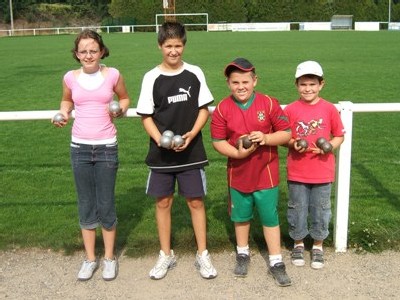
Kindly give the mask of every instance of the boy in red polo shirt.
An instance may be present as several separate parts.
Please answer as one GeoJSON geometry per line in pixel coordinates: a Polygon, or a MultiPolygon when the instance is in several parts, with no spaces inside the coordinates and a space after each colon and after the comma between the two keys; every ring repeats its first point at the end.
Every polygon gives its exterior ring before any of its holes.
{"type": "Polygon", "coordinates": [[[281,253],[280,231],[277,207],[278,202],[279,166],[277,146],[288,143],[291,136],[289,124],[279,104],[277,99],[254,91],[257,81],[255,68],[247,59],[237,58],[226,66],[225,74],[231,94],[218,104],[212,116],[211,127],[211,133],[214,148],[223,155],[228,157],[227,170],[230,201],[230,216],[235,225],[237,248],[236,264],[234,272],[236,276],[243,277],[247,275],[250,258],[249,241],[250,222],[253,217],[254,206],[258,210],[263,226],[263,231],[269,254],[269,272],[280,286],[290,286],[291,281],[286,272],[281,253]],[[241,140],[241,136],[247,136],[251,143],[246,146],[241,140]]]}

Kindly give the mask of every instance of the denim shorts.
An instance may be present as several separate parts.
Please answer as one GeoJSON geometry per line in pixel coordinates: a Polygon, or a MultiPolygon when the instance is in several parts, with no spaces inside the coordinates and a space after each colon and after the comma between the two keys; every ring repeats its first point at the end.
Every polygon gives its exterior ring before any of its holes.
{"type": "Polygon", "coordinates": [[[290,237],[294,240],[302,240],[309,234],[313,240],[325,240],[329,234],[329,225],[332,213],[331,212],[331,191],[332,183],[318,184],[310,184],[288,181],[288,191],[289,195],[287,215],[290,237]]]}
{"type": "Polygon", "coordinates": [[[82,229],[93,229],[100,226],[108,230],[112,229],[116,225],[117,221],[115,203],[115,189],[116,177],[119,164],[118,157],[118,147],[117,143],[102,145],[91,145],[71,143],[71,160],[78,200],[79,223],[82,229]]]}

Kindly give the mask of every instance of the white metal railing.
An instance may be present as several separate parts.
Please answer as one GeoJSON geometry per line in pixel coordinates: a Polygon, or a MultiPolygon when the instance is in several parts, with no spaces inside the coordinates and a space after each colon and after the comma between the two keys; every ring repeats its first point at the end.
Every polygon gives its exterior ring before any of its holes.
{"type": "MultiPolygon", "coordinates": [[[[347,250],[348,228],[349,209],[350,187],[351,160],[353,117],[354,112],[400,112],[400,103],[376,103],[358,104],[347,101],[342,101],[335,105],[340,112],[341,118],[345,128],[346,132],[344,141],[340,147],[337,154],[336,187],[335,200],[336,206],[334,223],[334,241],[336,252],[344,252],[347,250]]],[[[20,111],[0,112],[0,121],[15,120],[50,120],[59,110],[46,110],[44,111],[20,111]]],[[[126,113],[126,117],[139,117],[135,109],[131,108],[126,113]]],[[[216,107],[209,107],[211,114],[216,107]]],[[[74,117],[75,113],[73,110],[70,116],[74,117]]]]}
{"type": "Polygon", "coordinates": [[[348,101],[344,101],[338,103],[337,108],[339,109],[342,121],[345,127],[346,132],[344,141],[340,147],[337,155],[336,166],[337,164],[336,179],[336,186],[335,201],[336,205],[334,231],[334,238],[335,248],[337,252],[345,252],[347,248],[348,228],[349,211],[350,189],[351,158],[352,146],[353,112],[400,112],[400,103],[379,103],[357,104],[348,101]]]}
{"type": "MultiPolygon", "coordinates": [[[[331,26],[331,22],[277,22],[265,23],[261,22],[251,23],[229,23],[222,21],[218,23],[208,23],[208,14],[174,14],[177,15],[207,15],[206,23],[195,23],[191,24],[187,23],[184,25],[191,26],[206,26],[206,31],[274,31],[303,30],[332,30],[331,26]]],[[[157,31],[158,24],[138,25],[128,25],[112,25],[108,26],[94,25],[88,25],[76,27],[59,27],[37,28],[24,28],[4,29],[0,30],[0,36],[46,35],[55,34],[53,35],[66,34],[75,34],[86,28],[101,30],[108,33],[116,31],[125,33],[130,32],[135,32],[135,28],[148,28],[152,31],[157,31]]],[[[366,31],[372,31],[382,30],[380,28],[382,24],[388,24],[387,30],[400,30],[400,22],[387,22],[379,21],[377,22],[355,22],[355,30],[366,31]]],[[[160,14],[159,16],[164,16],[164,14],[160,14]]]]}
{"type": "Polygon", "coordinates": [[[85,28],[89,28],[97,30],[102,30],[107,33],[115,31],[122,32],[134,32],[136,28],[149,28],[154,31],[155,25],[152,25],[118,25],[106,26],[92,25],[73,27],[69,27],[35,28],[27,28],[0,30],[0,36],[8,36],[31,35],[35,35],[33,36],[39,35],[52,34],[56,35],[63,34],[74,34],[84,30],[85,28]]]}

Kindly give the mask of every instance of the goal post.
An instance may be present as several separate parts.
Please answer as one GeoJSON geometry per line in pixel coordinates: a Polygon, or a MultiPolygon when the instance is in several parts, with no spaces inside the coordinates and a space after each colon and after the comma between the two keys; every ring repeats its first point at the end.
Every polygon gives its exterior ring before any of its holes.
{"type": "Polygon", "coordinates": [[[158,32],[159,26],[160,26],[164,23],[165,19],[171,17],[175,19],[189,28],[196,28],[196,30],[202,30],[203,26],[208,33],[208,26],[209,22],[208,13],[174,13],[172,14],[156,14],[156,32],[158,32]]]}

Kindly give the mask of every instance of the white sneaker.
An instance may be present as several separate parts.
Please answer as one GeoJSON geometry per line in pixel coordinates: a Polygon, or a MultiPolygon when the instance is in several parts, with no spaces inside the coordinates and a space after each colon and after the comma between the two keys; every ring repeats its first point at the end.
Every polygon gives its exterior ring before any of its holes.
{"type": "Polygon", "coordinates": [[[206,279],[211,279],[216,277],[217,276],[217,272],[213,265],[212,264],[210,256],[208,252],[208,250],[204,250],[202,254],[200,256],[197,252],[196,257],[195,266],[199,271],[202,277],[206,279]]]}
{"type": "Polygon", "coordinates": [[[83,281],[90,280],[93,275],[93,274],[98,267],[98,263],[96,259],[95,261],[84,260],[84,261],[78,274],[78,280],[83,281]]]}
{"type": "Polygon", "coordinates": [[[172,249],[170,255],[166,255],[161,249],[160,251],[158,260],[156,264],[151,270],[149,273],[150,278],[156,280],[161,279],[166,276],[168,270],[174,268],[176,265],[176,258],[172,249]]]}
{"type": "Polygon", "coordinates": [[[320,269],[324,267],[324,254],[322,250],[316,249],[312,249],[311,254],[312,258],[311,267],[314,269],[320,269]]]}
{"type": "Polygon", "coordinates": [[[109,281],[115,279],[118,273],[118,260],[117,262],[116,258],[112,259],[109,259],[105,258],[103,262],[103,269],[102,276],[105,281],[109,281]]]}

